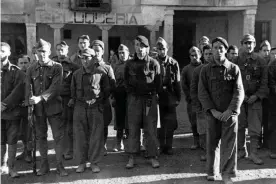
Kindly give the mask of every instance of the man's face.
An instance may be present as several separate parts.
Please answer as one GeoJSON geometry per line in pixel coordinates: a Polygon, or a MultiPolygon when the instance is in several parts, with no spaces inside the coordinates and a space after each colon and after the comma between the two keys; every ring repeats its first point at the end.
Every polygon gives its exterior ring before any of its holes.
{"type": "Polygon", "coordinates": [[[49,58],[49,57],[51,53],[49,48],[42,48],[40,49],[39,49],[36,51],[39,61],[44,63],[47,62],[48,62],[49,58]]]}
{"type": "Polygon", "coordinates": [[[137,40],[135,40],[135,51],[137,55],[138,58],[140,59],[144,59],[148,53],[149,52],[149,48],[147,47],[142,43],[137,40]]]}
{"type": "Polygon", "coordinates": [[[276,49],[273,49],[270,53],[270,61],[272,61],[276,59],[276,49]]]}
{"type": "Polygon", "coordinates": [[[205,61],[209,63],[210,61],[211,63],[212,55],[212,50],[210,49],[205,49],[204,51],[204,55],[203,56],[205,61]]]}
{"type": "Polygon", "coordinates": [[[5,46],[3,46],[2,45],[0,54],[1,60],[1,62],[3,62],[7,60],[11,53],[9,47],[5,46]]]}
{"type": "Polygon", "coordinates": [[[81,57],[81,61],[84,68],[88,68],[89,67],[93,64],[93,57],[91,56],[82,55],[81,57]]]}
{"type": "Polygon", "coordinates": [[[256,45],[256,43],[252,41],[247,41],[243,42],[243,45],[242,46],[245,52],[250,53],[252,53],[253,52],[256,45]]]}
{"type": "Polygon", "coordinates": [[[68,47],[63,46],[59,45],[56,47],[56,53],[58,57],[66,57],[68,53],[68,47]]]}
{"type": "Polygon", "coordinates": [[[233,61],[238,55],[238,50],[236,49],[232,49],[227,53],[227,57],[229,61],[233,61]]]}
{"type": "Polygon", "coordinates": [[[118,53],[119,55],[119,59],[122,61],[127,61],[129,57],[129,52],[124,50],[123,51],[119,51],[118,53]]]}
{"type": "Polygon", "coordinates": [[[269,46],[263,46],[261,50],[260,51],[261,56],[267,60],[270,58],[270,53],[271,47],[269,46]]]}
{"type": "Polygon", "coordinates": [[[158,49],[157,50],[158,56],[162,57],[166,57],[167,56],[168,48],[167,48],[163,46],[162,47],[160,46],[156,48],[158,49]]]}
{"type": "Polygon", "coordinates": [[[199,63],[200,61],[201,54],[197,51],[194,51],[190,53],[190,59],[192,63],[199,63]]]}
{"type": "Polygon", "coordinates": [[[222,42],[216,41],[218,42],[213,43],[212,51],[214,59],[218,61],[221,61],[225,59],[225,55],[227,51],[224,45],[225,44],[220,43],[222,42]]]}
{"type": "Polygon", "coordinates": [[[18,64],[17,64],[19,68],[23,71],[26,71],[30,64],[29,59],[25,57],[21,58],[18,59],[18,64]]]}
{"type": "Polygon", "coordinates": [[[98,63],[99,62],[101,61],[103,57],[104,51],[102,47],[98,45],[95,45],[92,47],[96,54],[95,59],[98,63]]]}
{"type": "Polygon", "coordinates": [[[88,39],[79,39],[78,46],[80,50],[82,50],[87,49],[90,45],[90,43],[88,39]]]}

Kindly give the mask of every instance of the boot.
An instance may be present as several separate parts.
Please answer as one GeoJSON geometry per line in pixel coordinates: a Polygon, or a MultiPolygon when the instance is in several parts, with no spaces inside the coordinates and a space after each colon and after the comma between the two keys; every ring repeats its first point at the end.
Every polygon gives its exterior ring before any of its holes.
{"type": "Polygon", "coordinates": [[[68,176],[68,173],[65,169],[62,163],[59,163],[57,166],[57,172],[61,177],[68,176]]]}
{"type": "Polygon", "coordinates": [[[16,158],[17,144],[13,144],[15,145],[8,145],[8,162],[9,174],[12,178],[16,178],[19,177],[19,174],[15,171],[14,166],[16,158]]]}
{"type": "Polygon", "coordinates": [[[193,150],[195,150],[200,147],[199,141],[199,137],[197,135],[196,137],[195,135],[193,144],[190,149],[193,150]]]}
{"type": "Polygon", "coordinates": [[[251,137],[250,140],[250,155],[248,156],[249,160],[253,161],[254,164],[261,165],[263,164],[263,160],[260,159],[257,154],[257,149],[259,140],[258,137],[251,137]]]}
{"type": "Polygon", "coordinates": [[[134,157],[135,156],[131,155],[129,157],[128,163],[126,164],[126,168],[129,169],[135,168],[134,167],[134,157]]]}
{"type": "Polygon", "coordinates": [[[238,158],[238,160],[243,158],[247,158],[248,156],[248,154],[246,150],[244,149],[240,149],[242,150],[238,150],[237,160],[238,158]]]}
{"type": "Polygon", "coordinates": [[[62,145],[62,140],[61,142],[62,138],[61,140],[56,140],[56,144],[55,148],[56,156],[57,168],[57,172],[61,177],[66,176],[68,176],[68,174],[66,170],[65,170],[63,165],[62,162],[63,161],[62,156],[62,150],[63,152],[62,148],[61,143],[62,145]]]}
{"type": "Polygon", "coordinates": [[[76,170],[76,173],[83,173],[85,171],[86,165],[87,164],[80,164],[76,170]]]}
{"type": "Polygon", "coordinates": [[[158,160],[155,158],[151,158],[151,164],[153,168],[159,168],[160,165],[158,160]]]}
{"type": "Polygon", "coordinates": [[[204,150],[206,150],[206,134],[201,134],[203,135],[199,135],[199,141],[200,147],[204,150]]]}
{"type": "Polygon", "coordinates": [[[116,141],[116,143],[113,149],[114,152],[117,152],[122,150],[122,145],[121,144],[123,136],[123,130],[117,130],[116,141]]]}
{"type": "Polygon", "coordinates": [[[6,145],[1,145],[1,174],[8,174],[8,170],[7,165],[5,159],[7,149],[6,151],[7,148],[6,145]]]}
{"type": "Polygon", "coordinates": [[[91,164],[91,168],[93,173],[99,173],[100,171],[100,169],[98,165],[96,164],[91,164]]]}
{"type": "Polygon", "coordinates": [[[47,152],[48,154],[48,149],[47,140],[40,140],[39,143],[39,150],[41,157],[41,164],[40,168],[37,173],[37,176],[41,176],[47,174],[50,170],[49,164],[48,161],[48,157],[47,152]]]}

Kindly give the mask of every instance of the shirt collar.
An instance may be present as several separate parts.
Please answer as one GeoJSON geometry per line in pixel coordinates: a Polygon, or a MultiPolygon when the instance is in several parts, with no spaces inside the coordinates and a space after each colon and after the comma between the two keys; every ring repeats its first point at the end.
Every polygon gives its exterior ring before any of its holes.
{"type": "Polygon", "coordinates": [[[36,64],[36,67],[35,68],[37,69],[41,67],[48,67],[53,66],[54,62],[53,60],[49,59],[50,60],[46,63],[42,65],[39,63],[39,60],[36,64]]]}
{"type": "Polygon", "coordinates": [[[229,68],[231,64],[231,63],[226,57],[225,60],[223,64],[219,65],[214,61],[214,60],[210,63],[212,67],[220,66],[224,66],[225,68],[229,68]]]}
{"type": "Polygon", "coordinates": [[[8,60],[7,64],[4,66],[3,66],[1,70],[3,71],[7,71],[10,70],[11,66],[11,64],[9,60],[8,60]]]}

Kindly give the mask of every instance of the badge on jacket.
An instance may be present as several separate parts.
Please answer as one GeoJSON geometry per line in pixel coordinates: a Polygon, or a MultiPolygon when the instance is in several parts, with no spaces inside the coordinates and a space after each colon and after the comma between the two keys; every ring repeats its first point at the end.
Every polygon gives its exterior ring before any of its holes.
{"type": "Polygon", "coordinates": [[[246,75],[246,80],[250,80],[250,75],[246,75]]]}

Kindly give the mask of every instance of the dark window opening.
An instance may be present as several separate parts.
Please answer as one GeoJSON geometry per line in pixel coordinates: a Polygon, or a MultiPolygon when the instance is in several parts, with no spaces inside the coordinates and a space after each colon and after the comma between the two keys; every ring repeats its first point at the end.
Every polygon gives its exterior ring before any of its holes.
{"type": "Polygon", "coordinates": [[[67,29],[64,29],[63,34],[63,38],[66,39],[71,39],[72,35],[72,34],[71,30],[67,29]]]}
{"type": "Polygon", "coordinates": [[[256,51],[258,51],[261,43],[263,42],[261,41],[268,40],[270,43],[271,39],[270,41],[271,27],[271,22],[269,21],[256,21],[255,26],[255,32],[256,44],[256,48],[255,46],[256,51]]]}
{"type": "Polygon", "coordinates": [[[77,0],[77,5],[78,7],[87,8],[100,7],[101,5],[102,2],[103,4],[102,0],[77,0]]]}

